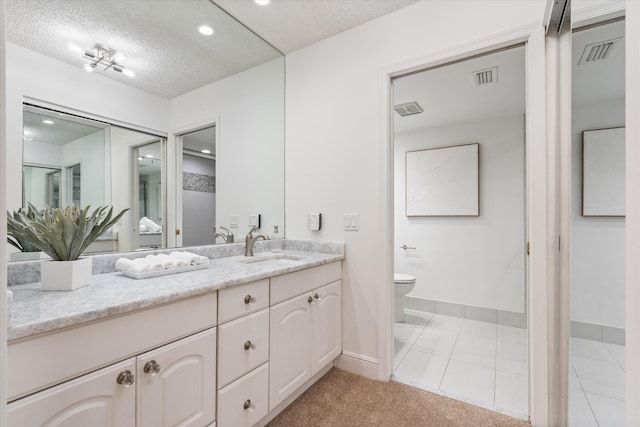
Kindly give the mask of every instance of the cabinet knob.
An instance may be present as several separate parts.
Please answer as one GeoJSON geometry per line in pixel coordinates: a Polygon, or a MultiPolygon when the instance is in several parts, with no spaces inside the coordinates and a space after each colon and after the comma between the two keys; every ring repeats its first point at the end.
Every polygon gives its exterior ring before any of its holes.
{"type": "Polygon", "coordinates": [[[247,304],[255,303],[255,297],[253,297],[249,294],[244,297],[244,303],[247,304]]]}
{"type": "Polygon", "coordinates": [[[253,343],[249,340],[250,341],[246,341],[244,345],[244,350],[256,349],[255,348],[255,344],[253,343]]]}
{"type": "Polygon", "coordinates": [[[129,387],[134,384],[135,380],[135,377],[130,370],[126,370],[119,373],[116,379],[117,384],[122,385],[125,387],[129,387]]]}
{"type": "Polygon", "coordinates": [[[307,303],[312,303],[313,301],[313,297],[311,296],[309,296],[307,301],[309,302],[307,303]]]}
{"type": "Polygon", "coordinates": [[[321,297],[317,294],[319,293],[314,293],[313,297],[316,301],[320,301],[321,299],[321,297]]]}
{"type": "Polygon", "coordinates": [[[248,399],[244,402],[243,407],[245,410],[249,410],[253,411],[253,410],[255,407],[253,403],[252,403],[250,399],[248,399]]]}
{"type": "Polygon", "coordinates": [[[149,360],[151,361],[146,362],[143,368],[143,371],[148,374],[150,374],[154,376],[158,374],[160,372],[161,368],[159,364],[154,360],[149,360]]]}

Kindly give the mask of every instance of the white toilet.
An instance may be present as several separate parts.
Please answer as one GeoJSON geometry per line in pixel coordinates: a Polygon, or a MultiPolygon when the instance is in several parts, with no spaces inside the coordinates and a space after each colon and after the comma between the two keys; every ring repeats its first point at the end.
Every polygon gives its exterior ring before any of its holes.
{"type": "Polygon", "coordinates": [[[405,322],[405,316],[404,309],[405,305],[405,295],[409,293],[414,288],[416,280],[414,276],[398,273],[394,273],[394,297],[395,301],[394,310],[394,322],[405,322]]]}

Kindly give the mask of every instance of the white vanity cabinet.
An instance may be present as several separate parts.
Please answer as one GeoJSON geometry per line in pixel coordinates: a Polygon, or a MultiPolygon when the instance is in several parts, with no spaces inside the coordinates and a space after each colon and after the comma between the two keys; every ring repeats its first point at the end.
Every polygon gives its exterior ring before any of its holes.
{"type": "Polygon", "coordinates": [[[221,290],[219,294],[218,376],[218,405],[217,424],[222,427],[231,427],[252,426],[269,413],[268,403],[269,318],[269,279],[221,290]]]}
{"type": "Polygon", "coordinates": [[[12,367],[9,382],[10,396],[29,394],[8,404],[8,427],[55,426],[73,427],[132,426],[205,426],[215,422],[216,383],[217,293],[211,293],[46,334],[9,343],[9,362],[12,367]]]}
{"type": "Polygon", "coordinates": [[[340,263],[335,263],[278,277],[272,279],[271,288],[272,302],[278,302],[270,308],[270,360],[269,402],[270,411],[274,409],[322,368],[333,361],[341,352],[341,279],[340,263]],[[301,295],[286,299],[292,293],[299,293],[303,291],[301,295]]]}
{"type": "Polygon", "coordinates": [[[8,405],[7,423],[9,427],[50,426],[79,427],[110,427],[114,426],[135,427],[135,383],[127,384],[133,380],[135,369],[135,357],[120,363],[108,367],[12,403],[8,405]],[[123,383],[118,385],[118,380],[123,383]]]}

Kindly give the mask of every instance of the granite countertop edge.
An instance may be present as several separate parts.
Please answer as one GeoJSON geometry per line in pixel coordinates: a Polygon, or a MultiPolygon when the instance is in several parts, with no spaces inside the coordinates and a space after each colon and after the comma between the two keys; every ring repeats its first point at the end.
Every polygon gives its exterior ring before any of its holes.
{"type": "Polygon", "coordinates": [[[238,256],[212,259],[207,269],[198,270],[138,280],[127,277],[120,272],[94,275],[90,285],[73,291],[55,292],[43,292],[39,283],[9,287],[13,292],[13,298],[8,329],[8,341],[13,341],[143,309],[217,291],[222,289],[330,263],[344,259],[344,254],[322,253],[286,250],[282,253],[296,256],[301,259],[290,263],[261,265],[238,262],[238,256]]]}

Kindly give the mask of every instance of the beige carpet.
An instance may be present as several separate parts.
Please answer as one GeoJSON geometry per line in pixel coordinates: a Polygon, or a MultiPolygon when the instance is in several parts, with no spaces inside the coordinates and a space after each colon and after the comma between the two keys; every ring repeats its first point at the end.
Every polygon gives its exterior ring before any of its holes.
{"type": "Polygon", "coordinates": [[[373,380],[334,368],[273,420],[269,423],[267,427],[294,427],[329,426],[333,427],[348,426],[430,427],[463,426],[475,427],[498,426],[531,427],[528,423],[484,409],[392,381],[386,383],[373,380]]]}

